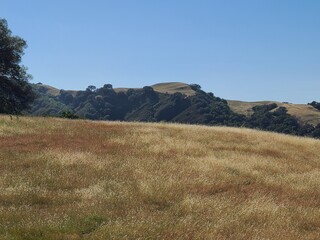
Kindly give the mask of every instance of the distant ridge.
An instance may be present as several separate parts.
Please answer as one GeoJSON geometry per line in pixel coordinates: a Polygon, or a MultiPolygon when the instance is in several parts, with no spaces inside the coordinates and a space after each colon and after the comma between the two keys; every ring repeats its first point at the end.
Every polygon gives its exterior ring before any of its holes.
{"type": "MultiPolygon", "coordinates": [[[[290,115],[296,117],[301,124],[310,124],[314,126],[320,123],[320,111],[310,105],[304,104],[296,104],[286,103],[274,101],[265,101],[249,102],[234,100],[227,100],[229,106],[231,110],[239,114],[243,114],[246,116],[250,116],[253,112],[253,107],[268,104],[276,103],[280,107],[285,107],[290,115]]],[[[163,83],[158,83],[150,86],[157,92],[162,93],[172,94],[176,92],[179,92],[188,96],[194,95],[195,93],[188,84],[180,82],[165,82],[163,83]]],[[[38,90],[41,89],[46,92],[46,94],[53,96],[59,96],[60,90],[54,87],[44,84],[33,84],[38,90]]],[[[114,88],[114,92],[126,92],[129,88],[114,88]]],[[[70,90],[65,90],[75,96],[78,91],[70,90]]],[[[142,88],[132,88],[136,90],[142,88]]]]}

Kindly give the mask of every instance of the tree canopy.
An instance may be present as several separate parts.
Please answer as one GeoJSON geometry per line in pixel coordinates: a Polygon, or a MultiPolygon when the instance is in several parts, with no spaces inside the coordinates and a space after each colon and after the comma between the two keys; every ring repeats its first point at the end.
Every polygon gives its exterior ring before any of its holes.
{"type": "Polygon", "coordinates": [[[4,19],[0,19],[0,113],[16,114],[20,113],[23,109],[27,108],[30,103],[34,100],[34,94],[31,87],[28,82],[31,77],[27,72],[27,68],[22,65],[21,64],[22,55],[24,54],[24,50],[27,46],[26,41],[21,38],[17,36],[13,36],[11,31],[8,27],[7,21],[4,19]]]}

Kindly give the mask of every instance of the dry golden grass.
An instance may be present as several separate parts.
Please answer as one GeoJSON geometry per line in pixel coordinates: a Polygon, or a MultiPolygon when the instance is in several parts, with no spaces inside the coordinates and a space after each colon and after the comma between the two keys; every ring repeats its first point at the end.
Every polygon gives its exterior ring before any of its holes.
{"type": "MultiPolygon", "coordinates": [[[[178,92],[179,92],[188,96],[191,96],[195,94],[195,93],[188,84],[177,82],[169,82],[165,83],[161,83],[157,84],[151,86],[156,92],[172,94],[178,92]]],[[[128,91],[129,88],[115,88],[114,90],[117,92],[124,92],[128,91]]],[[[135,89],[137,89],[136,87],[135,89]]]]}
{"type": "Polygon", "coordinates": [[[195,93],[188,84],[177,82],[169,82],[167,83],[162,83],[156,84],[152,86],[155,91],[163,93],[167,93],[172,94],[176,92],[179,92],[188,96],[194,95],[195,93]]]}
{"type": "Polygon", "coordinates": [[[255,106],[260,105],[275,103],[280,107],[285,107],[288,111],[288,113],[294,116],[298,119],[300,123],[305,124],[311,124],[315,126],[316,125],[320,123],[320,111],[309,105],[303,104],[291,104],[272,101],[250,102],[237,101],[233,100],[228,100],[228,103],[231,109],[235,112],[246,115],[246,116],[250,116],[253,112],[252,108],[255,106]]]}
{"type": "Polygon", "coordinates": [[[184,125],[107,122],[76,121],[47,118],[21,118],[12,120],[7,116],[0,116],[0,239],[184,239],[320,239],[320,141],[252,130],[220,127],[189,126],[184,125]]]}

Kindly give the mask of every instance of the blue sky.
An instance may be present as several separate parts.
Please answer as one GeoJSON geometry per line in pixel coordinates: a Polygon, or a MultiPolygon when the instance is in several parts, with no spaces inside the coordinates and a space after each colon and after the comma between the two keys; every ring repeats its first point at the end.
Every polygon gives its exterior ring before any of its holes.
{"type": "Polygon", "coordinates": [[[264,100],[273,100],[305,103],[320,99],[320,1],[315,0],[160,0],[40,0],[0,0],[0,17],[7,19],[10,29],[29,43],[22,63],[27,66],[34,78],[31,82],[40,82],[64,89],[84,89],[89,85],[101,86],[106,83],[111,83],[115,87],[138,87],[172,81],[200,84],[204,90],[226,99],[235,99],[247,101],[264,100]]]}

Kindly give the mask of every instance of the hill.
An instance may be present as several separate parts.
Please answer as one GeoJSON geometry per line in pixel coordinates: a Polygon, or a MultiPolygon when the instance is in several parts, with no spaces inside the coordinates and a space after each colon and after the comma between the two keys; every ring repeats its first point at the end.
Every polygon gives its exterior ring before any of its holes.
{"type": "Polygon", "coordinates": [[[31,118],[23,117],[12,120],[7,116],[0,116],[0,210],[0,239],[201,239],[320,239],[320,174],[320,141],[309,139],[245,129],[166,124],[77,121],[49,118],[31,118]]]}
{"type": "Polygon", "coordinates": [[[215,96],[211,93],[206,93],[199,89],[193,90],[191,86],[180,83],[167,83],[165,84],[158,84],[151,87],[145,87],[137,89],[113,89],[112,84],[106,84],[101,88],[90,87],[83,91],[74,92],[63,90],[59,91],[59,95],[51,94],[53,90],[45,85],[35,85],[34,88],[38,96],[29,113],[39,116],[57,116],[66,111],[73,112],[80,117],[95,120],[143,121],[150,122],[169,121],[174,122],[204,124],[233,124],[240,125],[241,123],[236,123],[237,118],[243,118],[232,112],[227,105],[226,101],[215,96]]]}
{"type": "Polygon", "coordinates": [[[320,123],[320,111],[310,105],[304,104],[298,104],[284,103],[272,101],[250,102],[238,101],[232,100],[228,100],[228,103],[231,109],[235,112],[248,116],[252,115],[253,111],[253,107],[261,105],[276,103],[279,107],[285,107],[290,115],[294,116],[298,119],[300,123],[305,124],[310,124],[314,126],[315,126],[320,123]]]}
{"type": "MultiPolygon", "coordinates": [[[[276,103],[279,107],[283,107],[287,109],[289,114],[297,118],[300,124],[310,124],[314,126],[320,123],[320,111],[310,105],[304,104],[298,104],[286,103],[274,101],[267,101],[249,102],[234,100],[226,100],[231,110],[239,114],[242,114],[248,117],[253,114],[253,107],[268,104],[276,103]]],[[[192,96],[196,94],[196,93],[188,84],[176,82],[169,82],[163,83],[155,84],[151,86],[155,92],[173,94],[178,92],[187,96],[192,96]]],[[[39,91],[39,88],[48,95],[56,97],[60,94],[60,90],[51,86],[43,84],[35,84],[37,91],[39,91]]],[[[130,88],[113,88],[116,93],[122,92],[126,93],[130,88]]],[[[74,96],[80,91],[67,90],[65,90],[74,96]]],[[[143,88],[134,88],[134,90],[140,90],[143,88]]]]}
{"type": "Polygon", "coordinates": [[[29,114],[40,116],[58,116],[96,120],[140,121],[143,122],[159,122],[163,121],[181,123],[213,125],[236,126],[240,126],[290,134],[302,136],[320,137],[320,125],[316,124],[320,117],[320,111],[313,106],[318,106],[316,102],[312,105],[298,105],[270,102],[266,102],[248,103],[236,101],[227,101],[216,96],[212,93],[201,90],[201,86],[194,84],[189,85],[181,83],[164,83],[135,89],[114,89],[111,84],[106,84],[100,88],[89,86],[85,91],[75,91],[59,90],[40,84],[33,85],[38,97],[33,104],[29,114]]]}

